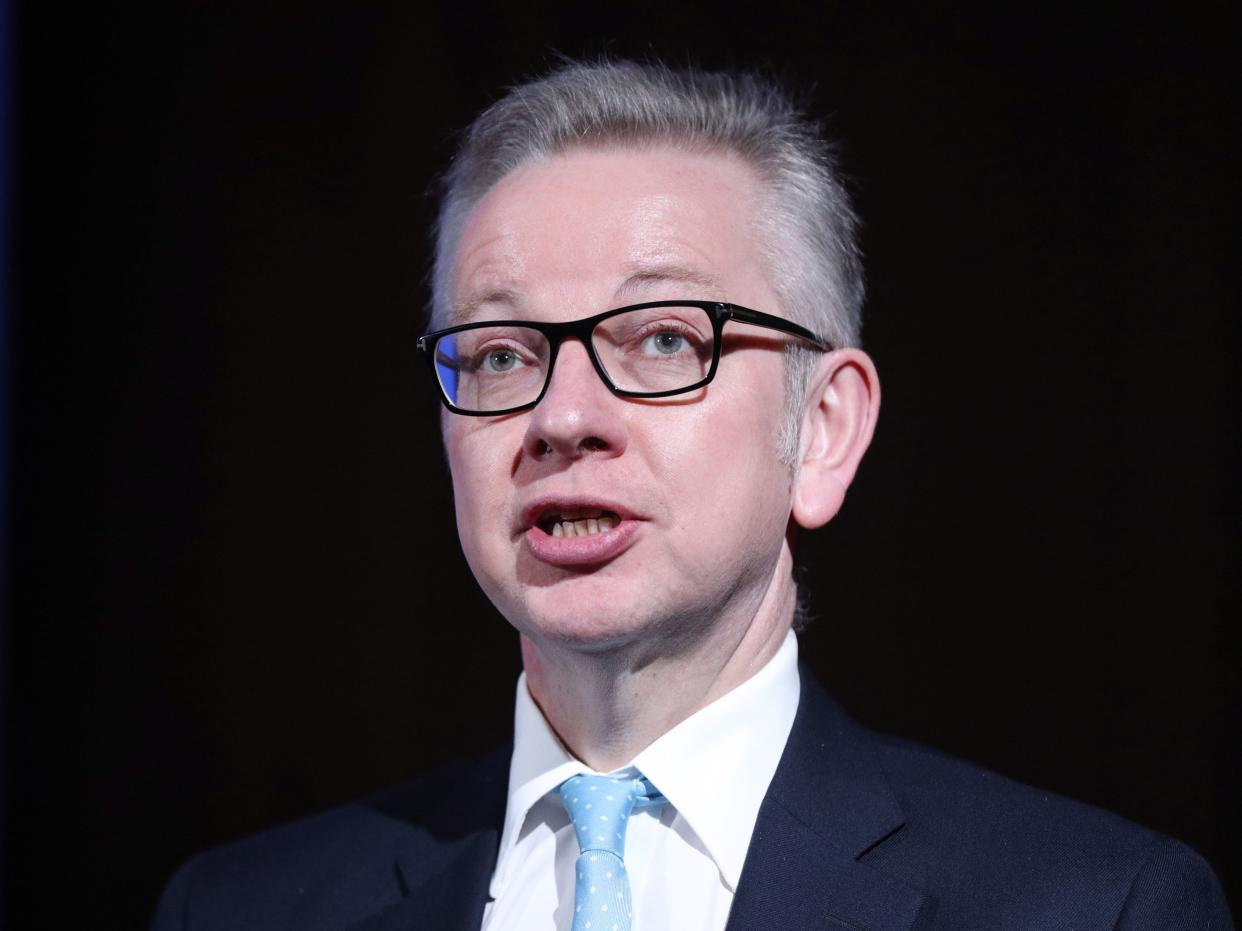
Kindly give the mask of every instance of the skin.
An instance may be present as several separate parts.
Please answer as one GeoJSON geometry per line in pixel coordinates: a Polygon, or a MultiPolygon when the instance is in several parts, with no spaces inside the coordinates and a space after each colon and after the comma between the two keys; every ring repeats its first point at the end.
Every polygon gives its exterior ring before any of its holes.
{"type": "MultiPolygon", "coordinates": [[[[579,342],[563,344],[547,394],[534,410],[495,419],[444,415],[443,433],[453,480],[459,534],[466,558],[487,595],[519,633],[530,693],[572,753],[600,772],[618,768],[673,726],[752,676],[778,649],[793,618],[792,540],[796,526],[819,527],[836,513],[874,429],[879,397],[875,367],[861,350],[845,349],[823,355],[804,404],[800,456],[792,469],[776,458],[777,430],[784,401],[782,334],[729,323],[717,379],[697,393],[656,401],[618,398],[599,380],[579,342]],[[640,519],[631,547],[603,564],[568,569],[539,560],[524,539],[523,507],[544,495],[582,496],[618,502],[640,519]]],[[[721,300],[783,314],[751,230],[759,183],[749,167],[733,156],[656,147],[644,149],[576,149],[519,168],[497,184],[474,209],[463,230],[453,276],[454,321],[496,319],[571,320],[639,301],[686,298],[721,300]]]]}

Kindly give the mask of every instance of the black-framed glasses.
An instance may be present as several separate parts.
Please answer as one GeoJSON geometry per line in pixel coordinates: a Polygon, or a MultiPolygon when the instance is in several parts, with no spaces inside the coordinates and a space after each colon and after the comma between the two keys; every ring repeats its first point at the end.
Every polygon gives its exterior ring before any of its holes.
{"type": "Polygon", "coordinates": [[[765,313],[724,302],[675,300],[647,302],[611,310],[580,320],[556,323],[510,320],[468,323],[428,333],[417,341],[417,349],[427,358],[448,410],[467,416],[491,416],[514,413],[536,406],[546,393],[561,343],[568,337],[582,342],[599,377],[616,396],[637,398],[659,398],[693,391],[713,381],[720,362],[723,326],[731,320],[792,334],[827,352],[833,348],[829,342],[799,324],[765,313]]]}

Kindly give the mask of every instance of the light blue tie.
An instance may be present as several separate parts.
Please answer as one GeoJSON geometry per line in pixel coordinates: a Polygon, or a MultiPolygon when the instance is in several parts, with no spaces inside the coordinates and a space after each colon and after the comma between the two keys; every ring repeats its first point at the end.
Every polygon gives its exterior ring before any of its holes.
{"type": "Polygon", "coordinates": [[[661,807],[667,801],[648,781],[634,770],[634,775],[604,776],[583,775],[572,777],[559,787],[559,793],[573,823],[581,851],[576,863],[575,902],[572,931],[630,931],[632,918],[631,892],[624,864],[625,835],[631,812],[636,809],[661,807]]]}

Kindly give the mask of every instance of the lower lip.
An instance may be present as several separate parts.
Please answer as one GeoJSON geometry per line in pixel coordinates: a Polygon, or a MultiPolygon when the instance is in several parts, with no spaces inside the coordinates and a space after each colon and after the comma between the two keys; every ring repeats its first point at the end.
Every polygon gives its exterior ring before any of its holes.
{"type": "Polygon", "coordinates": [[[533,555],[542,562],[561,567],[579,567],[599,564],[615,558],[631,546],[638,532],[639,522],[635,520],[622,520],[615,528],[586,536],[566,537],[553,537],[537,526],[531,528],[525,534],[525,539],[533,555]]]}

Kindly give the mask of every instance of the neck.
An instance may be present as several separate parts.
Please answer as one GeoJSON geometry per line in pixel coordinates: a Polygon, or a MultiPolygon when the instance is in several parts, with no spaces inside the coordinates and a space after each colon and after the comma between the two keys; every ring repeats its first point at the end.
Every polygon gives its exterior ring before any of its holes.
{"type": "Polygon", "coordinates": [[[796,593],[791,574],[792,558],[787,548],[782,554],[767,590],[757,599],[727,611],[690,644],[678,643],[675,649],[661,649],[661,644],[641,642],[603,653],[577,650],[570,645],[533,640],[523,634],[521,644],[528,690],[556,733],[576,757],[601,773],[629,764],[643,749],[685,719],[747,680],[764,666],[779,649],[792,622],[796,593]]]}

